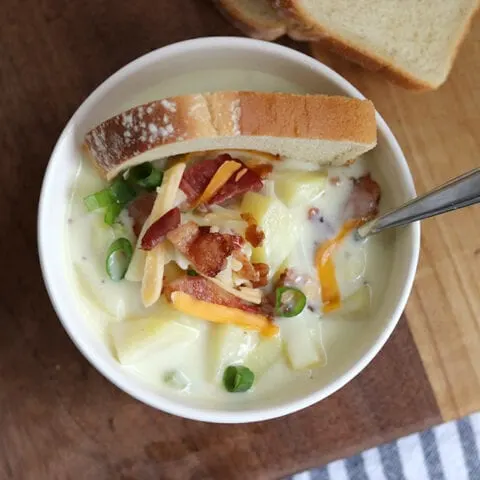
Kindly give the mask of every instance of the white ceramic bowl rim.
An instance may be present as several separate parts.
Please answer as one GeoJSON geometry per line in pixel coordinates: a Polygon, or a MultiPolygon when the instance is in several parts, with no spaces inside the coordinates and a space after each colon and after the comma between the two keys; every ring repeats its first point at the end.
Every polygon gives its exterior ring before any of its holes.
{"type": "MultiPolygon", "coordinates": [[[[46,287],[52,304],[63,326],[76,346],[97,370],[122,390],[139,400],[162,411],[190,419],[221,423],[242,423],[272,419],[303,409],[329,396],[344,386],[364,369],[381,349],[393,331],[404,309],[412,287],[418,259],[420,243],[420,224],[411,224],[410,247],[412,253],[407,279],[399,296],[394,313],[379,336],[363,357],[350,369],[328,385],[301,399],[277,407],[243,411],[226,411],[206,410],[185,406],[179,403],[165,399],[146,389],[140,392],[134,388],[105,361],[96,354],[94,349],[84,339],[77,336],[74,323],[65,314],[65,301],[55,294],[54,274],[48,260],[54,252],[49,250],[47,241],[49,226],[46,221],[47,217],[45,194],[51,182],[53,162],[49,161],[45,175],[40,196],[38,218],[38,248],[41,267],[46,287]]],[[[131,62],[116,72],[95,89],[76,111],[67,124],[57,142],[50,159],[55,158],[57,149],[83,111],[87,110],[94,101],[121,79],[164,56],[173,54],[218,47],[219,43],[236,48],[257,49],[305,63],[312,69],[330,80],[350,95],[357,98],[365,98],[355,87],[333,70],[310,57],[292,49],[269,42],[239,37],[209,37],[179,42],[153,51],[131,62]]],[[[414,184],[407,163],[400,147],[383,118],[377,112],[377,127],[386,139],[394,155],[402,173],[406,189],[412,198],[415,194],[414,184]]]]}

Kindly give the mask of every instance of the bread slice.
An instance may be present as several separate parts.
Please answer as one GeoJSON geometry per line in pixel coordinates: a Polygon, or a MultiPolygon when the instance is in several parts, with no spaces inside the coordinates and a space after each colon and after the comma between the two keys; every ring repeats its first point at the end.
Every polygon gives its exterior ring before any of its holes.
{"type": "Polygon", "coordinates": [[[381,70],[392,80],[408,88],[421,90],[437,88],[446,80],[460,44],[468,29],[472,19],[480,4],[479,0],[359,0],[353,2],[349,0],[271,0],[275,9],[285,15],[309,38],[317,37],[323,45],[368,69],[381,70]]]}
{"type": "Polygon", "coordinates": [[[250,37],[265,40],[274,40],[282,36],[286,33],[286,25],[277,14],[270,4],[269,0],[213,0],[214,4],[218,7],[219,11],[237,28],[250,37]]]}
{"type": "Polygon", "coordinates": [[[338,96],[226,91],[173,97],[138,106],[105,121],[87,133],[84,144],[87,153],[103,177],[110,180],[120,172],[134,165],[157,159],[190,152],[225,149],[239,149],[264,151],[287,158],[299,159],[319,165],[343,165],[376,145],[376,123],[374,106],[370,101],[338,96]]]}

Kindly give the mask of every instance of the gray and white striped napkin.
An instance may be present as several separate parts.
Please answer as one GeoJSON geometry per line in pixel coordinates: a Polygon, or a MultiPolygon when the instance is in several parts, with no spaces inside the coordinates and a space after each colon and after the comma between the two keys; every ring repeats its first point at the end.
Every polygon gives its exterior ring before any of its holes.
{"type": "Polygon", "coordinates": [[[413,434],[390,443],[366,451],[358,455],[346,459],[335,461],[323,467],[297,474],[292,476],[292,480],[480,480],[480,412],[468,417],[441,425],[417,434],[413,434]]]}

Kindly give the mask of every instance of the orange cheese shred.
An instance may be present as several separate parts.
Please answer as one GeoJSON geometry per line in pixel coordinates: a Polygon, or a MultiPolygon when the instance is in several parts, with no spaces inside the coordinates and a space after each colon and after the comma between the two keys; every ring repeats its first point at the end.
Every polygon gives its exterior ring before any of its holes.
{"type": "Polygon", "coordinates": [[[220,189],[230,178],[233,174],[239,170],[243,166],[239,162],[228,160],[221,165],[215,173],[204,191],[201,195],[195,202],[192,208],[194,208],[200,204],[208,202],[220,189]]]}
{"type": "Polygon", "coordinates": [[[268,318],[259,314],[247,312],[239,309],[211,303],[199,300],[181,291],[176,291],[171,294],[172,306],[183,313],[216,323],[229,324],[234,324],[246,329],[259,331],[263,336],[272,336],[278,333],[279,327],[268,320],[268,318]]]}
{"type": "Polygon", "coordinates": [[[361,220],[349,220],[343,226],[337,236],[325,242],[316,250],[315,260],[318,277],[321,287],[321,293],[323,305],[323,309],[326,314],[339,308],[341,303],[341,298],[335,271],[335,267],[333,259],[333,255],[336,249],[350,232],[359,227],[365,221],[361,220]]]}

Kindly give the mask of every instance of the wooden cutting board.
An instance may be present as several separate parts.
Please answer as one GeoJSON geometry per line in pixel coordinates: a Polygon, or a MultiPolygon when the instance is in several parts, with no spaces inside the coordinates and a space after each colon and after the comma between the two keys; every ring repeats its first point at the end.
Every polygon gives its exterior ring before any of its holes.
{"type": "MultiPolygon", "coordinates": [[[[0,169],[1,174],[0,201],[1,291],[0,314],[0,479],[121,479],[125,480],[176,479],[273,479],[328,461],[468,413],[480,408],[480,211],[475,207],[424,222],[421,258],[415,288],[403,319],[382,352],[358,378],[323,402],[284,419],[238,426],[213,425],[179,419],[154,410],[128,397],[100,376],[81,356],[63,330],[49,302],[41,280],[36,247],[36,210],[41,181],[52,147],[68,118],[91,90],[121,66],[140,55],[171,42],[202,36],[239,34],[204,0],[118,2],[113,0],[63,1],[57,0],[1,0],[0,5],[0,169]]],[[[338,69],[372,99],[393,130],[407,155],[419,193],[480,164],[480,24],[478,20],[462,49],[449,82],[437,92],[416,95],[386,83],[377,75],[335,60],[338,69]]],[[[291,44],[305,50],[307,45],[291,44]]]]}

